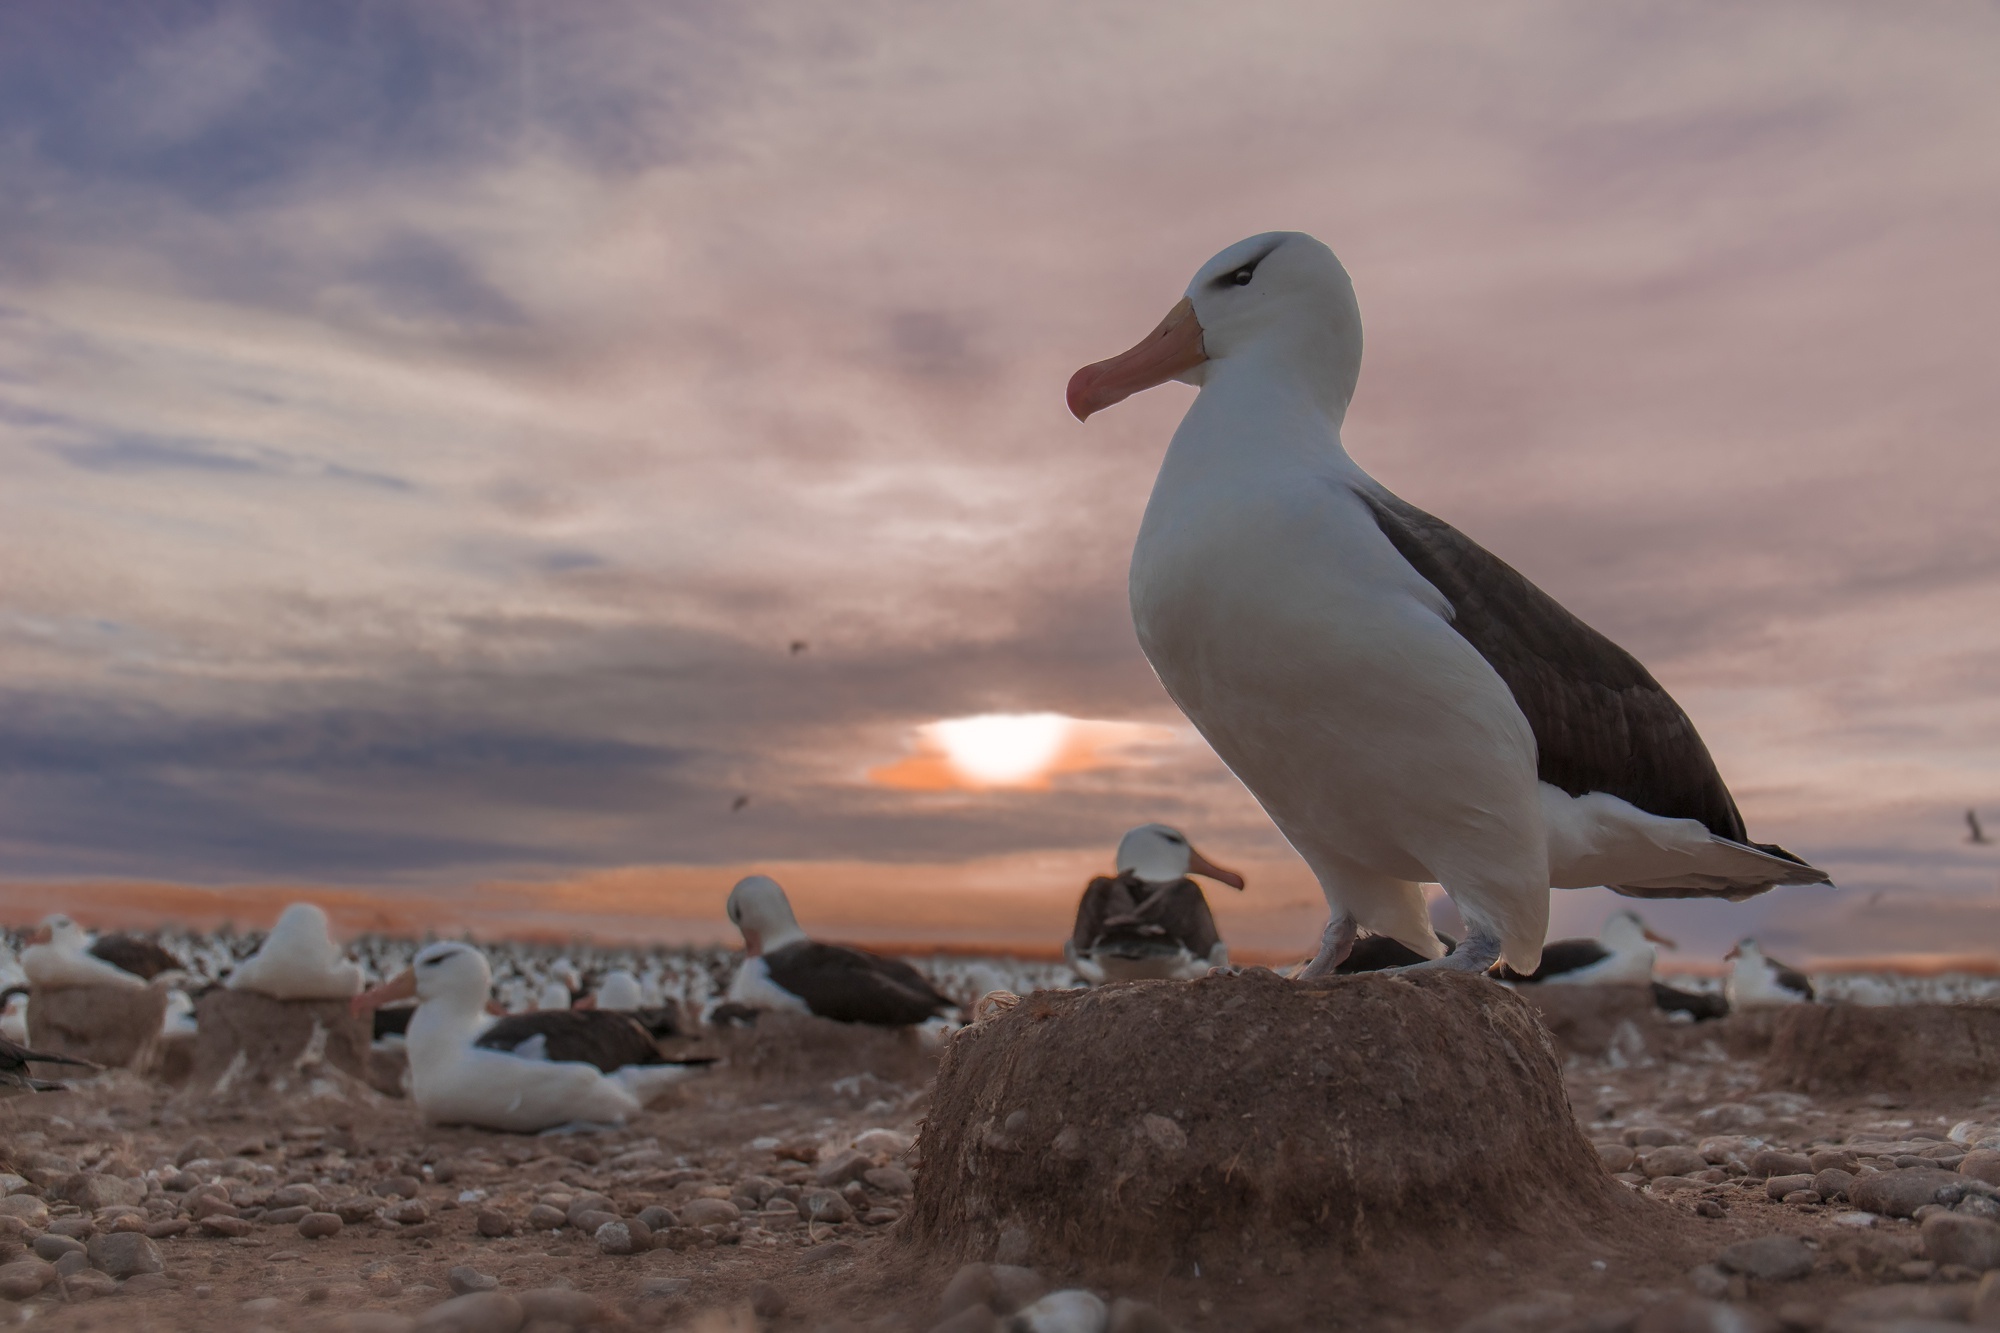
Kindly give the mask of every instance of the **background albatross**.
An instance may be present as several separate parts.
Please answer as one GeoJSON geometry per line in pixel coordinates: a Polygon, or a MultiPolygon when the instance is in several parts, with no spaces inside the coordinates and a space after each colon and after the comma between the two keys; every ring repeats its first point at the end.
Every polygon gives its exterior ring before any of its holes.
{"type": "Polygon", "coordinates": [[[1523,974],[1536,969],[1548,924],[1548,888],[1606,885],[1632,897],[1748,897],[1782,883],[1824,883],[1828,876],[1778,847],[1751,843],[1735,804],[1688,717],[1637,661],[1459,531],[1391,494],[1346,455],[1339,431],[1359,376],[1362,328],[1350,278],[1328,247],[1300,232],[1249,237],[1208,261],[1162,324],[1130,351],[1076,372],[1067,399],[1079,419],[1170,378],[1201,388],[1165,453],[1131,560],[1130,598],[1139,641],[1167,691],[1314,870],[1332,915],[1307,977],[1328,973],[1346,957],[1359,926],[1393,937],[1429,960],[1444,952],[1429,924],[1418,883],[1435,880],[1452,896],[1469,928],[1447,965],[1482,971],[1499,956],[1523,974]]]}

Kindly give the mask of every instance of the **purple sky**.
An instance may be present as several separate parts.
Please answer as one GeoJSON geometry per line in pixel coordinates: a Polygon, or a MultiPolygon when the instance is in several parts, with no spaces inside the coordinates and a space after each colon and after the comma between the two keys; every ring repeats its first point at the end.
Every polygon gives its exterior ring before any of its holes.
{"type": "MultiPolygon", "coordinates": [[[[1161,317],[1201,260],[1247,233],[1296,227],[1326,239],[1356,277],[1369,343],[1347,445],[1386,484],[1479,539],[1646,661],[1698,722],[1757,835],[1831,868],[1844,888],[1655,914],[1708,949],[1752,927],[1776,945],[1821,953],[1956,948],[2000,923],[2000,849],[1965,845],[1967,805],[2000,833],[2000,153],[2000,11],[1827,5],[683,5],[70,4],[0,14],[0,793],[0,876],[364,882],[448,893],[476,878],[560,878],[617,866],[883,861],[947,865],[1031,852],[1108,854],[1123,827],[1153,817],[1183,823],[1214,857],[1283,865],[1288,853],[1236,784],[1191,740],[1057,779],[1046,791],[916,792],[869,782],[933,719],[1000,709],[1177,725],[1132,639],[1122,582],[1156,461],[1190,390],[1160,389],[1080,428],[1062,410],[1068,372],[1125,347],[1161,317]]],[[[1603,894],[1565,897],[1557,929],[1594,930],[1603,894]]]]}

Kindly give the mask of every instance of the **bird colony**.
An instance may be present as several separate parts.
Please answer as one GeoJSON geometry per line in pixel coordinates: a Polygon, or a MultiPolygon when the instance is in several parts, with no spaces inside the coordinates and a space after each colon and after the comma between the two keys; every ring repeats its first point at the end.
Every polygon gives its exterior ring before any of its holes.
{"type": "Polygon", "coordinates": [[[1327,925],[1283,974],[1235,967],[1201,884],[1256,892],[1166,824],[1133,827],[1082,894],[1062,961],[888,957],[812,937],[775,880],[753,875],[715,898],[740,950],[337,938],[319,907],[297,903],[268,931],[94,936],[60,912],[9,941],[0,1079],[0,1317],[50,1328],[309,1328],[348,1333],[607,1327],[1057,1333],[1314,1328],[1629,1333],[2000,1327],[2000,1012],[1989,977],[1809,976],[1744,938],[1713,977],[1662,976],[1647,900],[1744,898],[1830,879],[1804,855],[1755,839],[1695,725],[1641,663],[1462,533],[1372,479],[1341,436],[1361,370],[1360,306],[1344,266],[1314,237],[1274,231],[1233,244],[1202,265],[1162,323],[1129,351],[1076,372],[1067,401],[1080,421],[1169,379],[1200,389],[1167,448],[1131,557],[1131,610],[1139,644],[1167,691],[1312,869],[1328,903],[1327,925]],[[1634,901],[1591,939],[1547,940],[1551,892],[1602,885],[1634,901]],[[1436,932],[1423,885],[1449,896],[1463,934],[1436,932]]]}

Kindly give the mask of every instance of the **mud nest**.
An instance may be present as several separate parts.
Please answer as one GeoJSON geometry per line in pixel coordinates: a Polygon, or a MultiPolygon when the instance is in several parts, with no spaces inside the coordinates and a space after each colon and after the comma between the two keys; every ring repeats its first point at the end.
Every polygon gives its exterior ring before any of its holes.
{"type": "Polygon", "coordinates": [[[109,1068],[148,1065],[154,1057],[167,1005],[168,991],[158,987],[134,988],[87,986],[49,990],[35,987],[31,992],[27,1017],[29,1044],[34,1049],[86,1059],[109,1068]]]}
{"type": "Polygon", "coordinates": [[[765,1012],[752,1025],[714,1028],[692,1051],[720,1054],[725,1062],[703,1086],[712,1091],[733,1087],[759,1101],[782,1095],[828,1096],[862,1105],[905,1098],[928,1082],[937,1068],[939,1053],[926,1034],[916,1030],[837,1022],[803,1013],[765,1012]]]}
{"type": "Polygon", "coordinates": [[[1084,991],[1036,993],[1005,1014],[960,1033],[947,1049],[919,1146],[922,1164],[904,1238],[953,1259],[988,1259],[1000,1244],[1052,1268],[1167,1274],[1286,1271],[1313,1250],[1360,1254],[1418,1238],[1430,1248],[1506,1232],[1573,1236],[1590,1224],[1630,1218],[1632,1208],[1572,1119],[1553,1046],[1525,1003],[1487,980],[1440,973],[1350,976],[1301,985],[1262,971],[1190,982],[1139,982],[1084,991]]]}
{"type": "Polygon", "coordinates": [[[1777,1016],[1764,1078],[1769,1088],[1817,1094],[1890,1092],[1909,1094],[1952,1093],[2000,1088],[2000,1007],[1977,1005],[1903,1005],[1888,1007],[1813,1004],[1788,1007],[1777,1016]]]}
{"type": "Polygon", "coordinates": [[[368,1078],[371,1034],[369,1020],[351,1015],[346,1000],[280,1000],[254,992],[217,988],[202,996],[196,1006],[197,1032],[188,1084],[190,1091],[205,1096],[278,1094],[309,1089],[315,1079],[368,1078]]]}

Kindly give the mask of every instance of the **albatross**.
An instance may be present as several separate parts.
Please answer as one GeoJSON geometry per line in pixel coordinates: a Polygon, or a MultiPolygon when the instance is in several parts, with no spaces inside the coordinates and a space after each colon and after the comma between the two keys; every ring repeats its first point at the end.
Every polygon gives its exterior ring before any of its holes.
{"type": "Polygon", "coordinates": [[[782,887],[768,876],[752,875],[737,882],[727,899],[726,912],[743,936],[747,955],[717,1012],[734,1016],[744,1010],[791,1010],[843,1022],[887,1026],[916,1026],[956,1008],[956,1002],[939,992],[920,972],[906,963],[850,947],[813,941],[801,929],[782,887]]]}
{"type": "Polygon", "coordinates": [[[1362,928],[1393,937],[1434,965],[1483,972],[1499,957],[1521,974],[1537,968],[1549,918],[1548,889],[1605,885],[1626,896],[1747,898],[1780,884],[1826,883],[1827,875],[1779,847],[1751,842],[1735,803],[1688,717],[1637,660],[1453,527],[1391,493],[1346,454],[1340,429],[1360,373],[1362,326],[1350,278],[1328,247],[1304,233],[1270,232],[1234,244],[1206,263],[1161,324],[1125,354],[1081,368],[1068,383],[1068,404],[1079,420],[1172,378],[1200,388],[1165,453],[1134,547],[1128,587],[1140,645],[1170,695],[1316,873],[1331,913],[1306,979],[1334,971],[1362,928]],[[1437,881],[1457,905],[1468,932],[1448,956],[1431,928],[1419,884],[1437,881]]]}
{"type": "Polygon", "coordinates": [[[1246,885],[1241,875],[1208,862],[1177,828],[1150,822],[1125,833],[1116,852],[1116,875],[1093,878],[1080,901],[1072,936],[1064,945],[1065,958],[1076,973],[1094,985],[1107,981],[1157,978],[1190,979],[1228,965],[1228,954],[1203,893],[1189,876],[1198,874],[1241,891],[1246,885]]]}

